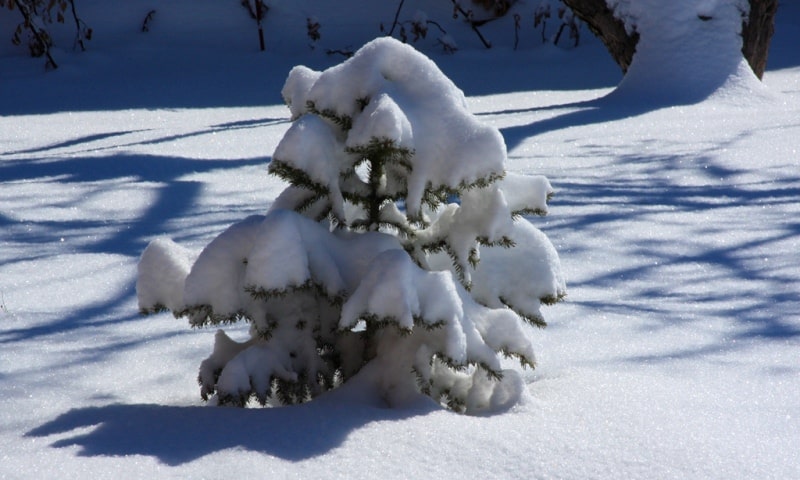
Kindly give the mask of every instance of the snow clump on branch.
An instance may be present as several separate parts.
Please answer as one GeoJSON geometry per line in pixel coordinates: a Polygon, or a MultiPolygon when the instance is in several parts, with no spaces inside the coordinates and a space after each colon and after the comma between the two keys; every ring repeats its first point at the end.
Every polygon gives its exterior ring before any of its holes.
{"type": "Polygon", "coordinates": [[[518,372],[501,366],[501,356],[516,357],[524,367],[536,364],[528,326],[545,326],[540,306],[557,302],[567,293],[557,254],[548,238],[523,215],[544,215],[553,189],[545,177],[506,174],[506,146],[498,130],[478,122],[468,111],[463,93],[425,56],[396,40],[384,38],[372,41],[343,63],[319,73],[300,65],[291,70],[282,92],[294,122],[276,148],[269,171],[290,183],[266,214],[247,218],[224,231],[197,256],[166,239],[155,240],[141,256],[137,286],[140,308],[144,313],[167,309],[199,326],[245,321],[250,323],[250,340],[237,343],[219,329],[213,352],[200,366],[201,396],[217,404],[245,406],[252,398],[265,405],[282,405],[310,400],[327,390],[349,384],[371,389],[392,405],[401,405],[422,393],[455,410],[475,413],[513,404],[523,388],[518,372]]]}

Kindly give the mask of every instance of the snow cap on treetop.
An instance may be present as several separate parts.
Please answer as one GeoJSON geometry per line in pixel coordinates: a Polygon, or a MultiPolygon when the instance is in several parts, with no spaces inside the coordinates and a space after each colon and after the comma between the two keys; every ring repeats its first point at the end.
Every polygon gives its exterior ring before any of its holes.
{"type": "MultiPolygon", "coordinates": [[[[455,189],[472,184],[482,179],[503,176],[506,148],[502,136],[496,128],[482,124],[467,110],[464,94],[439,69],[434,62],[410,46],[391,38],[379,38],[368,43],[347,60],[320,73],[304,67],[296,67],[290,72],[282,91],[294,117],[298,117],[310,109],[343,128],[346,146],[350,147],[366,143],[370,137],[385,137],[414,152],[410,160],[412,171],[408,178],[407,210],[413,214],[420,210],[423,193],[426,188],[445,187],[455,189]]],[[[284,144],[291,139],[283,139],[275,156],[288,163],[312,161],[300,158],[304,153],[284,144]]]]}

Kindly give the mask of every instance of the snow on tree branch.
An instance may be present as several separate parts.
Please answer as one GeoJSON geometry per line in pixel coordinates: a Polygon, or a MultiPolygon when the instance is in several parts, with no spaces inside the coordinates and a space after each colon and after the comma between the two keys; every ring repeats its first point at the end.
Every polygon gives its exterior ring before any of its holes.
{"type": "Polygon", "coordinates": [[[290,184],[265,215],[254,215],[226,229],[196,257],[169,240],[157,239],[144,251],[139,266],[138,297],[143,313],[167,309],[198,326],[244,321],[250,324],[250,339],[239,343],[218,330],[212,354],[200,366],[201,396],[213,403],[243,406],[252,398],[262,404],[279,405],[310,400],[323,392],[347,383],[371,387],[394,406],[422,393],[457,411],[477,412],[513,402],[523,387],[516,371],[502,369],[501,356],[515,357],[522,366],[534,367],[535,357],[528,335],[529,325],[545,326],[540,306],[558,301],[567,293],[557,254],[548,238],[521,215],[544,215],[553,189],[543,176],[505,175],[506,147],[498,130],[482,124],[466,110],[463,93],[426,57],[396,40],[388,38],[372,41],[343,63],[320,73],[301,66],[291,70],[282,92],[294,122],[277,147],[268,170],[290,184]]]}

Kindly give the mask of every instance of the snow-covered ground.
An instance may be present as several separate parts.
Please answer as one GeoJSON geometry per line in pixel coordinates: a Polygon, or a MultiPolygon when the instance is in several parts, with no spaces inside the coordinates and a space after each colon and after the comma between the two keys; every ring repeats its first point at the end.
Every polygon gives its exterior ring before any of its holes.
{"type": "MultiPolygon", "coordinates": [[[[186,0],[160,12],[149,34],[138,33],[137,1],[116,17],[102,12],[103,2],[85,1],[84,17],[108,18],[107,35],[98,19],[87,52],[57,51],[60,69],[44,74],[42,64],[4,46],[0,54],[0,310],[0,478],[252,478],[637,478],[800,479],[800,214],[800,5],[782,1],[764,88],[738,76],[698,103],[695,89],[675,103],[642,101],[641,90],[620,91],[601,101],[621,80],[615,65],[585,30],[580,48],[568,50],[536,45],[531,37],[518,52],[502,46],[484,52],[468,30],[455,39],[465,48],[454,55],[442,55],[431,41],[424,49],[468,96],[469,107],[482,120],[501,129],[508,148],[510,171],[547,175],[557,192],[546,219],[533,219],[558,248],[567,279],[568,299],[543,311],[550,327],[532,332],[539,367],[523,373],[527,389],[522,402],[510,410],[476,418],[421,404],[404,409],[389,409],[351,389],[336,391],[305,405],[273,409],[209,408],[201,403],[195,373],[213,344],[213,330],[194,330],[167,314],[139,317],[134,291],[137,259],[149,241],[164,234],[191,248],[201,248],[231,223],[266,210],[285,185],[266,173],[267,163],[289,123],[289,110],[280,103],[280,88],[291,65],[301,62],[318,69],[342,60],[322,54],[320,48],[341,48],[343,35],[309,52],[304,30],[280,52],[257,53],[255,29],[249,20],[210,23],[205,36],[184,25],[210,13],[186,0]],[[137,19],[132,26],[124,23],[124,12],[137,19]],[[242,35],[219,38],[235,27],[242,35]]],[[[246,338],[245,325],[232,332],[246,338]]],[[[393,18],[394,5],[382,17],[393,18]]]]}

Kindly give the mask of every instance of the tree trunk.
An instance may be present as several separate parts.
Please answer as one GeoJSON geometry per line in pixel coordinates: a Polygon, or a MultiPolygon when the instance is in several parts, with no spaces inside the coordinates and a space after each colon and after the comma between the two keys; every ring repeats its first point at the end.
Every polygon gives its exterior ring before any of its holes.
{"type": "MultiPolygon", "coordinates": [[[[637,32],[627,33],[622,22],[615,17],[605,0],[562,0],[577,16],[587,24],[589,28],[606,46],[612,57],[625,74],[631,62],[640,36],[637,32]]],[[[747,21],[743,22],[742,31],[743,42],[742,53],[758,78],[762,78],[766,65],[769,46],[774,30],[774,19],[777,9],[778,0],[749,0],[750,10],[747,21]]]]}
{"type": "Polygon", "coordinates": [[[742,29],[743,44],[742,51],[744,55],[757,77],[761,79],[765,70],[771,38],[774,32],[774,19],[778,5],[778,0],[750,0],[750,10],[747,22],[743,22],[742,29]]]}
{"type": "Polygon", "coordinates": [[[586,23],[591,31],[604,43],[612,57],[625,74],[632,60],[639,37],[637,31],[630,34],[626,32],[623,22],[615,17],[613,13],[604,0],[562,0],[578,17],[586,23]]]}

